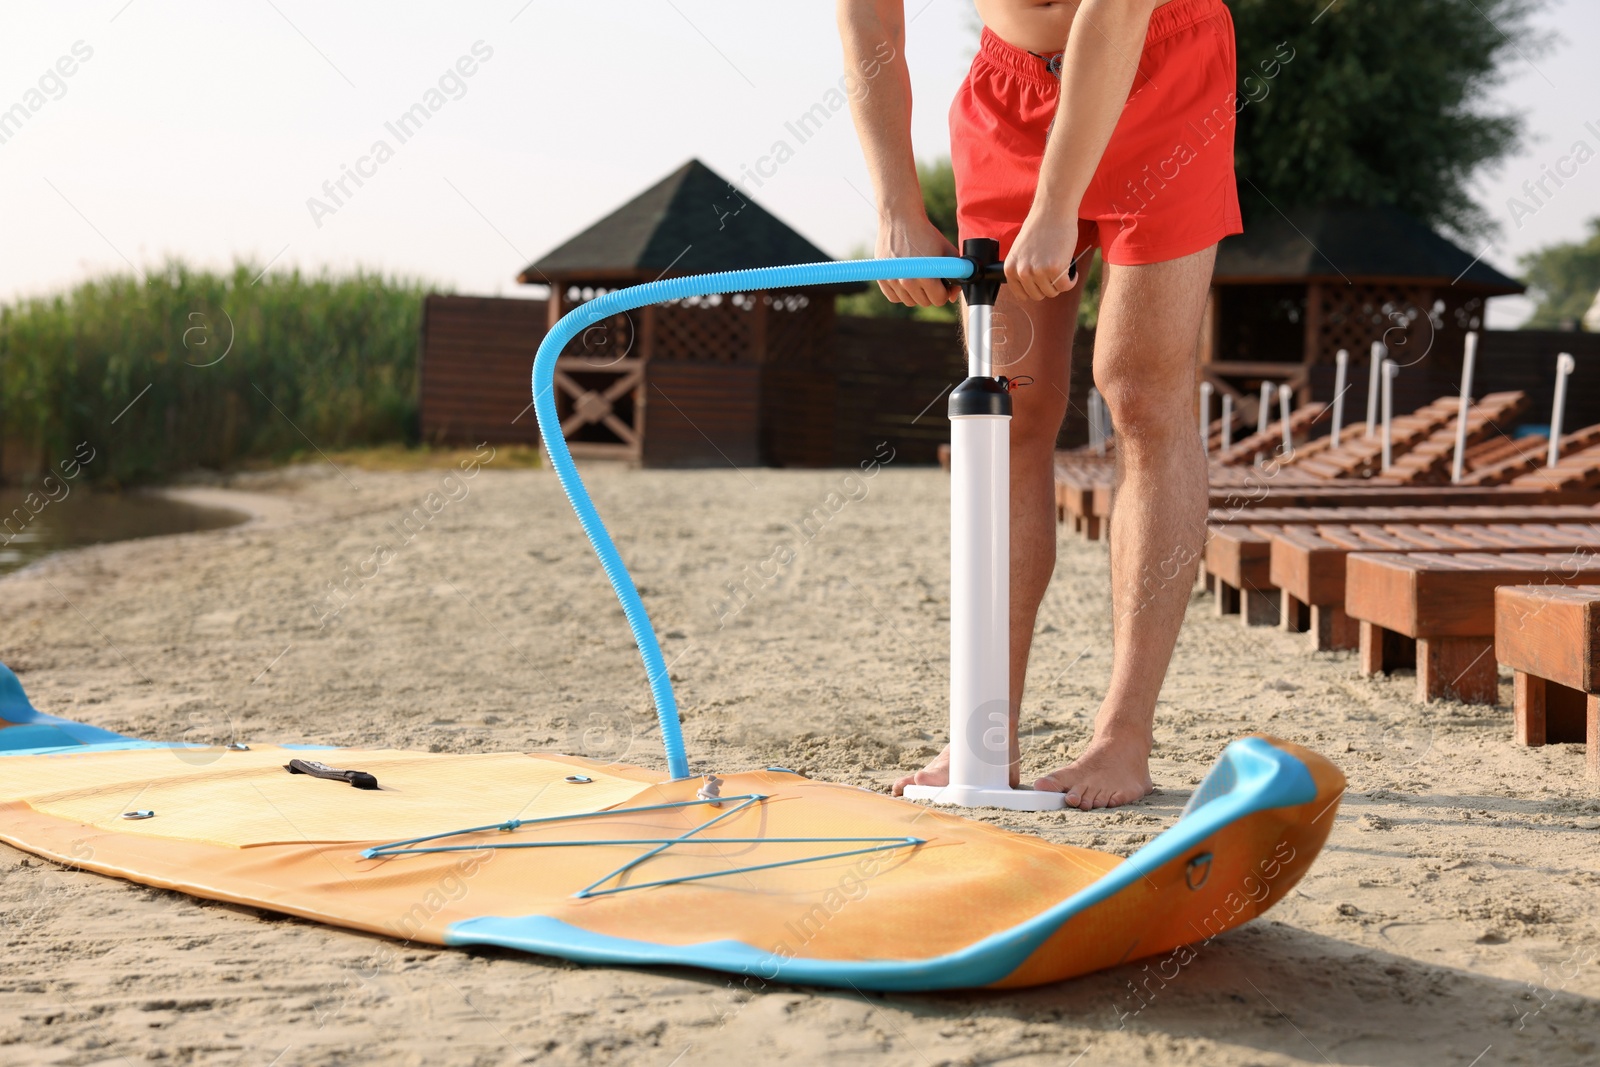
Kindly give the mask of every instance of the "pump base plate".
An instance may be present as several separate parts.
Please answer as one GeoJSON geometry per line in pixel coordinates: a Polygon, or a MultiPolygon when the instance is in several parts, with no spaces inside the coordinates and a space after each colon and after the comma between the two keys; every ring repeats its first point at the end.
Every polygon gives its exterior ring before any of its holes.
{"type": "Polygon", "coordinates": [[[1000,808],[1012,810],[1035,811],[1059,810],[1065,808],[1065,794],[1056,792],[1038,791],[1027,789],[996,789],[952,784],[947,786],[930,786],[912,785],[905,788],[903,796],[908,799],[930,801],[936,804],[972,808],[1000,808]]]}

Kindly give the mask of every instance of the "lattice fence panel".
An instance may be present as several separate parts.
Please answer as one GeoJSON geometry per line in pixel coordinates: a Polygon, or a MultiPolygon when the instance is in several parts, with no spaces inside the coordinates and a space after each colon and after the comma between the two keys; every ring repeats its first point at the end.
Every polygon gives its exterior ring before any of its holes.
{"type": "Polygon", "coordinates": [[[1312,362],[1332,363],[1339,348],[1346,348],[1357,358],[1368,351],[1373,341],[1384,341],[1392,357],[1403,363],[1412,362],[1432,347],[1436,326],[1433,319],[1432,302],[1422,290],[1402,286],[1369,284],[1343,285],[1325,283],[1320,287],[1321,317],[1317,351],[1312,354],[1312,362]]]}
{"type": "Polygon", "coordinates": [[[660,306],[656,315],[653,359],[692,362],[745,362],[750,359],[753,307],[741,307],[733,297],[721,293],[705,297],[673,302],[660,306]]]}
{"type": "Polygon", "coordinates": [[[562,352],[562,358],[580,359],[588,366],[603,368],[613,365],[619,360],[638,355],[635,349],[638,337],[638,322],[630,313],[622,313],[593,324],[569,342],[562,352]]]}

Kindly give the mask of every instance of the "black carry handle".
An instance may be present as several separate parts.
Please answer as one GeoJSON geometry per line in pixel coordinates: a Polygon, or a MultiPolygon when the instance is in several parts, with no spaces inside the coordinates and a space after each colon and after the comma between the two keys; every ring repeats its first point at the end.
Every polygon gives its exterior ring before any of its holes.
{"type": "Polygon", "coordinates": [[[357,789],[376,790],[380,787],[375,776],[367,772],[356,770],[336,769],[317,761],[297,759],[293,759],[284,767],[292,774],[304,774],[317,778],[346,782],[357,789]]]}

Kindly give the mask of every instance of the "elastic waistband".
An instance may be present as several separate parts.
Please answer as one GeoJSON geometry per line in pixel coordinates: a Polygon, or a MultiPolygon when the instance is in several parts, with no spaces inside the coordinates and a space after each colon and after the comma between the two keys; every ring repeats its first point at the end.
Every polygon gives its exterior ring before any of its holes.
{"type": "MultiPolygon", "coordinates": [[[[1206,20],[1228,14],[1223,0],[1172,0],[1153,11],[1144,43],[1146,47],[1206,20]]],[[[1047,56],[1042,57],[1007,43],[985,26],[981,35],[978,58],[1025,79],[1046,84],[1056,83],[1057,79],[1046,67],[1047,56]]]]}

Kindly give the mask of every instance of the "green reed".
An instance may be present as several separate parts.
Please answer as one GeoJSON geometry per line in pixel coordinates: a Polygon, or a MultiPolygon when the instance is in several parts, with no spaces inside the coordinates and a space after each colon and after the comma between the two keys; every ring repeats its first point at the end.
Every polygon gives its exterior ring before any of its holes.
{"type": "Polygon", "coordinates": [[[85,472],[100,484],[133,484],[197,468],[222,469],[316,451],[416,439],[418,345],[423,297],[430,287],[419,281],[369,273],[306,275],[296,271],[259,274],[256,266],[240,263],[229,273],[197,270],[173,261],[144,275],[114,274],[83,283],[66,293],[26,299],[0,309],[0,447],[7,449],[6,466],[16,470],[19,458],[42,470],[87,440],[99,455],[85,472]]]}

